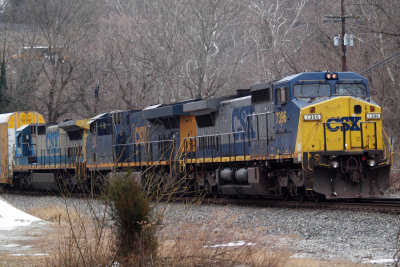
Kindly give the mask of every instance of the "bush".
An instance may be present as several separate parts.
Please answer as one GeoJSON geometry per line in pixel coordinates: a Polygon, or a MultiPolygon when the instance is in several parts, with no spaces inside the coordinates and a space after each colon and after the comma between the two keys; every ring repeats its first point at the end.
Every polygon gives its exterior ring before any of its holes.
{"type": "Polygon", "coordinates": [[[156,255],[157,251],[156,224],[151,217],[151,203],[146,197],[140,186],[129,175],[115,176],[110,182],[109,194],[110,206],[110,213],[111,219],[114,223],[113,228],[115,233],[116,243],[116,256],[119,261],[128,263],[145,264],[154,259],[156,255]]]}

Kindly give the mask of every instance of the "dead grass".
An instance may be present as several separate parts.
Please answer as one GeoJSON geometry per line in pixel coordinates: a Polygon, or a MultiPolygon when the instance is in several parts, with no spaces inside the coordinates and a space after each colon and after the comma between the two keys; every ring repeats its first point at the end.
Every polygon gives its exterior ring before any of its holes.
{"type": "Polygon", "coordinates": [[[271,267],[285,266],[289,259],[290,253],[285,249],[273,250],[262,241],[260,235],[265,229],[256,229],[253,233],[248,229],[241,229],[236,226],[235,223],[239,216],[230,216],[227,209],[214,214],[210,214],[207,223],[188,223],[177,225],[168,225],[160,232],[159,239],[159,254],[160,261],[164,264],[174,266],[229,266],[241,264],[248,266],[264,266],[271,267]]]}
{"type": "Polygon", "coordinates": [[[83,215],[74,209],[66,209],[65,207],[61,206],[46,206],[48,207],[44,207],[32,209],[26,212],[45,221],[61,224],[62,223],[69,223],[70,220],[75,221],[77,221],[80,217],[87,220],[90,218],[86,218],[83,215]]]}
{"type": "MultiPolygon", "coordinates": [[[[86,215],[81,212],[81,207],[73,205],[67,205],[63,206],[51,206],[39,208],[28,211],[28,213],[41,219],[53,223],[52,226],[56,231],[56,235],[51,238],[57,240],[55,248],[52,252],[50,257],[47,257],[47,265],[56,266],[81,266],[111,265],[114,254],[112,250],[112,238],[111,229],[107,224],[106,215],[107,211],[105,209],[101,215],[96,214],[86,215]]],[[[91,205],[88,201],[87,205],[91,205]]]]}
{"type": "MultiPolygon", "coordinates": [[[[342,261],[325,261],[303,258],[289,258],[293,254],[288,247],[279,247],[277,240],[268,240],[262,235],[267,231],[266,227],[242,229],[236,226],[235,222],[240,219],[239,215],[232,216],[228,207],[220,211],[209,215],[205,222],[172,223],[163,227],[158,233],[158,256],[151,264],[155,266],[260,266],[274,267],[291,266],[297,267],[306,266],[315,267],[320,266],[355,267],[368,265],[342,261]]],[[[44,236],[38,238],[36,247],[40,247],[38,243],[53,240],[53,244],[51,248],[47,244],[40,249],[41,253],[48,253],[52,256],[33,257],[25,256],[17,258],[9,255],[5,258],[0,257],[13,266],[58,266],[111,265],[114,261],[114,240],[111,229],[101,217],[93,218],[82,215],[77,207],[70,207],[50,206],[43,208],[32,210],[29,213],[42,219],[53,223],[54,231],[50,231],[44,236]]],[[[297,237],[290,237],[295,241],[297,237]]],[[[0,266],[9,266],[1,263],[0,266]]],[[[256,226],[260,224],[253,222],[256,226]]]]}
{"type": "Polygon", "coordinates": [[[354,262],[336,260],[332,261],[323,261],[314,259],[306,258],[295,258],[288,260],[288,261],[286,266],[297,267],[349,267],[361,267],[378,266],[380,265],[376,265],[357,263],[352,263],[354,262]]]}

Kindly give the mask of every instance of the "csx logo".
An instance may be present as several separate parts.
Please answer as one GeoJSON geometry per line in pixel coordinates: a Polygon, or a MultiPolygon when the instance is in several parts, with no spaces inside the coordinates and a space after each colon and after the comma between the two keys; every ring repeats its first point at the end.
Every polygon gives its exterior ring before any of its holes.
{"type": "Polygon", "coordinates": [[[243,131],[246,133],[242,134],[234,134],[234,139],[236,140],[246,138],[248,138],[249,133],[251,138],[255,138],[255,132],[251,123],[251,121],[249,127],[247,125],[249,122],[246,117],[254,112],[254,106],[243,106],[241,107],[237,107],[232,110],[232,131],[233,133],[237,132],[241,132],[243,131]]]}
{"type": "Polygon", "coordinates": [[[332,117],[327,120],[327,129],[332,132],[334,132],[339,131],[337,130],[343,131],[343,124],[341,123],[345,123],[344,125],[345,131],[359,131],[361,130],[359,125],[358,124],[358,123],[361,119],[361,117],[346,117],[338,118],[332,117]]]}
{"type": "Polygon", "coordinates": [[[134,130],[134,141],[138,143],[142,143],[147,141],[148,137],[148,130],[147,126],[142,126],[134,127],[134,125],[133,124],[134,130]]]}

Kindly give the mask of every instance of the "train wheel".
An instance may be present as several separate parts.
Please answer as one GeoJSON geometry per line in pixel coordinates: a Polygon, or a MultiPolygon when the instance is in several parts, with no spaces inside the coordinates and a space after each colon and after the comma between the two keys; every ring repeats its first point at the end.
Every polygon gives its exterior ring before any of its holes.
{"type": "Polygon", "coordinates": [[[219,194],[217,186],[213,186],[211,189],[211,194],[214,199],[218,198],[219,194]]]}
{"type": "Polygon", "coordinates": [[[297,189],[297,193],[298,199],[301,203],[302,202],[306,200],[306,192],[304,187],[298,187],[297,189]]]}
{"type": "Polygon", "coordinates": [[[95,177],[94,186],[95,193],[96,192],[98,193],[101,192],[104,188],[105,177],[102,175],[100,174],[95,177]]]}
{"type": "Polygon", "coordinates": [[[282,187],[281,190],[281,195],[283,199],[283,200],[287,201],[290,200],[291,196],[289,189],[286,187],[282,187]]]}
{"type": "Polygon", "coordinates": [[[25,176],[21,177],[21,188],[24,190],[29,190],[31,187],[31,177],[28,173],[28,175],[23,175],[25,176]]]}
{"type": "Polygon", "coordinates": [[[321,202],[326,200],[326,199],[325,195],[317,193],[316,194],[315,192],[313,197],[315,202],[321,202]]]}
{"type": "Polygon", "coordinates": [[[298,189],[296,185],[291,181],[289,181],[288,186],[287,188],[289,192],[291,197],[297,197],[298,193],[298,189]]]}

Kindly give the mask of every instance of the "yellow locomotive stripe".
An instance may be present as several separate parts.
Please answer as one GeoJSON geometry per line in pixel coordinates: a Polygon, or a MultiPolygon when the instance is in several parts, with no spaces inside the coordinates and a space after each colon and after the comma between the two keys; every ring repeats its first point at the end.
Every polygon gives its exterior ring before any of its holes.
{"type": "Polygon", "coordinates": [[[288,159],[292,159],[299,156],[301,154],[284,154],[280,155],[276,154],[271,155],[259,156],[237,156],[225,157],[205,158],[189,159],[185,159],[185,163],[195,164],[206,163],[215,163],[224,162],[255,161],[269,160],[288,159]]]}
{"type": "Polygon", "coordinates": [[[76,168],[77,165],[75,164],[63,164],[61,165],[45,165],[47,166],[42,165],[38,165],[20,166],[14,166],[14,171],[25,171],[34,169],[37,170],[43,170],[62,169],[72,169],[76,168]]]}
{"type": "Polygon", "coordinates": [[[95,168],[105,168],[124,167],[132,167],[151,166],[158,166],[162,165],[163,166],[170,165],[171,162],[169,161],[152,161],[150,162],[137,162],[121,163],[113,164],[115,163],[96,164],[91,164],[87,165],[87,167],[92,169],[95,168]]]}
{"type": "MultiPolygon", "coordinates": [[[[282,155],[275,154],[263,156],[242,156],[218,157],[210,158],[212,157],[202,158],[191,158],[193,159],[187,158],[183,159],[184,163],[189,164],[215,163],[228,162],[233,162],[256,161],[271,160],[288,159],[292,159],[297,158],[300,154],[295,153],[293,154],[280,154],[282,155]]],[[[176,163],[180,161],[174,160],[172,161],[159,161],[143,162],[139,162],[119,163],[115,165],[114,163],[96,164],[90,164],[86,166],[91,169],[100,168],[128,167],[154,166],[159,166],[161,165],[166,166],[172,163],[176,163]]]]}

